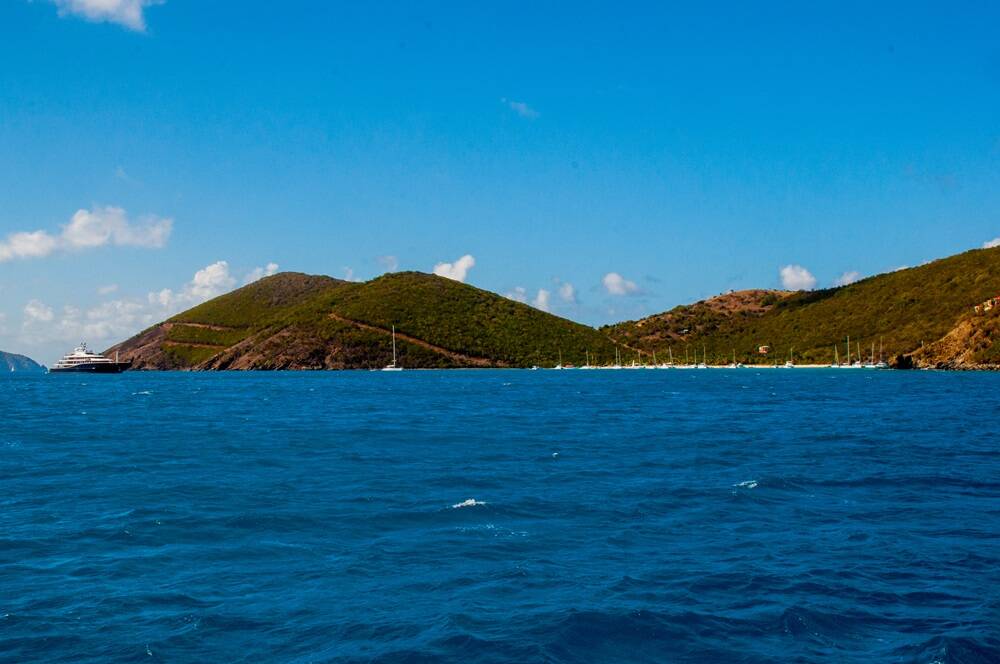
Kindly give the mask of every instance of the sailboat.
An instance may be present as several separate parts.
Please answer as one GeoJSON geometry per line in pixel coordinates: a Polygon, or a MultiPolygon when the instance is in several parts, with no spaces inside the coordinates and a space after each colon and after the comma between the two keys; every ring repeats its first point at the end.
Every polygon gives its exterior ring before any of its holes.
{"type": "Polygon", "coordinates": [[[382,371],[401,371],[404,369],[400,366],[397,366],[397,361],[396,340],[395,329],[392,325],[392,341],[393,359],[392,363],[383,368],[382,371]]]}
{"type": "MultiPolygon", "coordinates": [[[[696,363],[696,368],[701,369],[708,369],[707,362],[707,351],[705,346],[703,344],[703,351],[702,362],[699,364],[696,363]]],[[[695,358],[697,363],[697,356],[696,358],[695,358]]]]}
{"type": "Polygon", "coordinates": [[[884,358],[883,343],[883,339],[884,338],[880,337],[879,346],[879,363],[875,364],[875,368],[880,369],[886,369],[890,366],[885,362],[884,358]]]}
{"type": "Polygon", "coordinates": [[[552,369],[559,370],[563,370],[564,368],[563,363],[562,365],[562,360],[561,349],[559,352],[559,359],[558,364],[552,369]]]}
{"type": "Polygon", "coordinates": [[[795,368],[794,359],[794,347],[790,348],[789,360],[784,364],[784,368],[795,368]]]}
{"type": "Polygon", "coordinates": [[[833,368],[839,368],[840,366],[839,355],[839,351],[836,345],[834,348],[834,362],[830,365],[832,369],[833,368]]]}

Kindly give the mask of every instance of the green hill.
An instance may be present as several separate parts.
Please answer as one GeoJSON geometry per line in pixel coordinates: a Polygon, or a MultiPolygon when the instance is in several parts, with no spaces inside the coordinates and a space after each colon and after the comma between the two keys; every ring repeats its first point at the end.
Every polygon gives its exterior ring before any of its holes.
{"type": "Polygon", "coordinates": [[[999,354],[992,348],[990,332],[977,322],[973,306],[1000,293],[1000,248],[975,250],[917,267],[871,277],[848,286],[808,292],[750,291],[725,295],[643,319],[605,327],[600,330],[625,345],[648,352],[656,351],[663,357],[670,347],[675,355],[705,349],[710,363],[729,362],[734,351],[741,362],[783,362],[793,350],[797,363],[830,363],[833,359],[835,345],[844,359],[846,337],[850,335],[853,355],[859,341],[865,357],[882,343],[886,357],[905,365],[912,360],[921,366],[970,366],[995,363],[999,354]],[[958,360],[942,349],[955,346],[939,345],[939,353],[917,353],[921,346],[935,343],[963,324],[981,330],[976,338],[979,350],[958,360]],[[772,353],[764,358],[755,352],[760,345],[770,345],[772,353]]]}
{"type": "Polygon", "coordinates": [[[135,369],[321,369],[382,367],[392,360],[391,328],[396,327],[399,363],[407,368],[554,365],[561,355],[565,363],[583,364],[586,354],[609,362],[615,355],[614,344],[601,332],[477,288],[436,276],[411,272],[386,275],[365,283],[346,282],[327,277],[290,273],[277,274],[219,297],[177,315],[106,351],[132,360],[135,369]]]}
{"type": "Polygon", "coordinates": [[[295,273],[274,275],[190,309],[110,349],[145,369],[306,369],[377,368],[391,362],[391,329],[395,325],[400,365],[411,368],[555,365],[561,356],[565,364],[583,364],[588,352],[592,363],[609,364],[617,346],[627,363],[642,353],[645,361],[655,353],[661,362],[672,352],[676,362],[706,353],[710,364],[729,363],[734,353],[742,363],[784,362],[793,351],[797,363],[829,364],[837,347],[841,360],[846,357],[845,338],[852,337],[852,358],[883,346],[885,357],[897,366],[979,367],[1000,365],[1000,323],[995,312],[975,314],[973,306],[1000,294],[1000,248],[971,251],[917,267],[880,275],[844,287],[806,292],[755,290],[730,293],[639,320],[593,329],[462,283],[416,272],[389,274],[363,284],[295,273]],[[766,357],[756,352],[764,344],[772,350],[766,357]]]}

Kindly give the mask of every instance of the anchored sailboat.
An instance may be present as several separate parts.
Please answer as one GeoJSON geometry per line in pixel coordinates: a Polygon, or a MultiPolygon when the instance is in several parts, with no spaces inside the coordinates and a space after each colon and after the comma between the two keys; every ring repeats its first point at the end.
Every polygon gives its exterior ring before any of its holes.
{"type": "Polygon", "coordinates": [[[397,361],[396,340],[395,329],[392,325],[392,343],[393,359],[392,363],[383,368],[382,371],[401,371],[404,369],[402,367],[397,365],[397,361]]]}

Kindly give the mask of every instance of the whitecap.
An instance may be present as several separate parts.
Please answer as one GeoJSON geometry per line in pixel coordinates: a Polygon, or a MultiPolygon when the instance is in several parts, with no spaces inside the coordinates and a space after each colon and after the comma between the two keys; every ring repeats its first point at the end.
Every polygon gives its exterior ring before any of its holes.
{"type": "Polygon", "coordinates": [[[735,487],[750,489],[755,489],[758,485],[758,480],[748,480],[732,485],[735,487]]]}
{"type": "Polygon", "coordinates": [[[486,505],[487,503],[482,501],[478,501],[475,499],[470,498],[462,502],[452,505],[452,508],[455,509],[467,507],[478,506],[486,505]]]}
{"type": "Polygon", "coordinates": [[[133,392],[133,396],[144,395],[151,395],[153,391],[144,390],[144,391],[133,392]]]}

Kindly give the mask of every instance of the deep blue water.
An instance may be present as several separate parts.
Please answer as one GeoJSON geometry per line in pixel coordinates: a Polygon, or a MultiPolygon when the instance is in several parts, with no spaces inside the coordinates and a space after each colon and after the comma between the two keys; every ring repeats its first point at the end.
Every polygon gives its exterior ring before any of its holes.
{"type": "Polygon", "coordinates": [[[480,371],[377,373],[178,374],[132,373],[117,377],[13,376],[0,383],[0,660],[58,662],[301,662],[356,661],[557,662],[1000,661],[1000,375],[799,370],[576,372],[480,371]]]}

